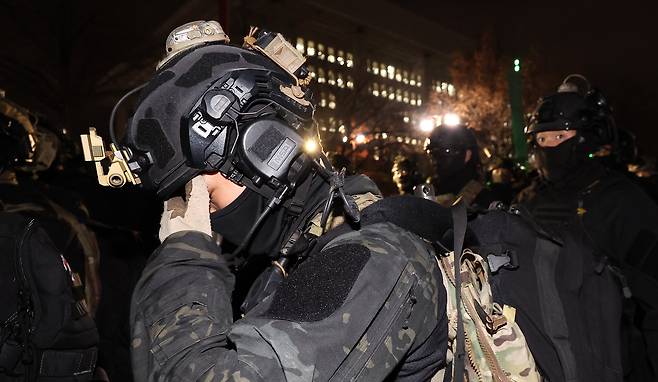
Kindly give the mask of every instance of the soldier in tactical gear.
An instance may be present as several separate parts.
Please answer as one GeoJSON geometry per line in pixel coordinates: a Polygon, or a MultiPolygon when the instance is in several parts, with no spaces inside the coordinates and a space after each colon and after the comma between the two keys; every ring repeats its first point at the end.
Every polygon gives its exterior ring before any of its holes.
{"type": "Polygon", "coordinates": [[[494,200],[491,194],[482,183],[482,176],[478,145],[473,131],[461,123],[448,125],[444,123],[435,129],[430,136],[430,142],[427,148],[435,167],[436,177],[433,183],[436,190],[437,200],[442,206],[450,206],[457,200],[463,200],[470,209],[487,209],[494,200]]]}
{"type": "Polygon", "coordinates": [[[424,180],[419,168],[416,158],[410,157],[403,155],[399,155],[395,157],[391,171],[393,180],[397,187],[400,194],[412,195],[414,191],[414,187],[424,182],[424,180]]]}
{"type": "MultiPolygon", "coordinates": [[[[242,48],[229,45],[217,22],[192,22],[174,30],[168,40],[168,50],[178,53],[167,56],[143,91],[127,131],[125,145],[113,145],[113,159],[123,172],[114,173],[114,180],[129,179],[157,192],[166,202],[160,230],[161,246],[153,253],[135,290],[131,310],[133,369],[137,381],[178,379],[199,380],[283,381],[338,380],[428,380],[446,363],[447,340],[446,297],[431,245],[393,223],[381,222],[354,231],[350,226],[359,223],[361,210],[382,198],[375,185],[363,176],[346,177],[333,169],[319,149],[312,126],[313,106],[303,58],[281,35],[252,28],[242,48]],[[221,254],[212,232],[238,247],[230,254],[221,254]],[[245,280],[241,271],[260,260],[259,276],[245,280]],[[236,285],[249,290],[242,302],[232,303],[236,285]],[[180,50],[175,41],[190,41],[180,50]],[[231,305],[241,307],[235,315],[231,305]]],[[[91,132],[87,139],[93,143],[96,139],[91,132]]]]}
{"type": "MultiPolygon", "coordinates": [[[[527,210],[540,225],[550,232],[563,237],[580,237],[583,243],[594,251],[597,274],[604,266],[616,271],[626,296],[624,346],[624,372],[627,380],[654,380],[656,376],[652,370],[658,370],[658,303],[656,299],[658,248],[658,208],[643,191],[624,176],[604,166],[596,159],[598,149],[616,145],[617,134],[609,107],[601,93],[582,84],[582,76],[569,76],[560,87],[558,92],[541,99],[525,131],[541,177],[520,194],[517,201],[527,210]],[[633,304],[629,300],[632,294],[633,304]],[[634,309],[636,314],[629,314],[634,309]]],[[[611,339],[618,334],[610,333],[611,339]]],[[[615,297],[610,297],[612,305],[615,297]]]]}
{"type": "Polygon", "coordinates": [[[37,174],[48,169],[56,158],[59,148],[59,138],[54,132],[38,123],[39,119],[33,113],[9,100],[0,91],[0,211],[13,212],[37,218],[62,253],[71,263],[74,269],[83,276],[87,301],[93,316],[100,301],[101,287],[99,271],[100,261],[100,252],[95,235],[84,222],[88,217],[86,209],[79,200],[72,201],[69,193],[42,184],[27,176],[21,177],[19,173],[37,174]]]}

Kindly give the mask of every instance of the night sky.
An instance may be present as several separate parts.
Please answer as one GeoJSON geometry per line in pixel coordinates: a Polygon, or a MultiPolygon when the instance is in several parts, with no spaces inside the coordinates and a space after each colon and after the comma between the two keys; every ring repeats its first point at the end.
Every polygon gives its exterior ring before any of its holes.
{"type": "Polygon", "coordinates": [[[569,73],[582,73],[608,97],[615,110],[618,126],[628,128],[636,133],[639,145],[646,154],[657,155],[658,125],[656,112],[658,108],[658,66],[656,62],[658,43],[658,32],[657,28],[658,2],[620,1],[576,1],[554,0],[549,1],[423,0],[398,0],[399,5],[432,19],[453,30],[478,40],[484,31],[491,31],[499,44],[499,48],[504,54],[522,56],[534,48],[544,58],[540,64],[545,70],[546,76],[557,84],[569,73]]]}

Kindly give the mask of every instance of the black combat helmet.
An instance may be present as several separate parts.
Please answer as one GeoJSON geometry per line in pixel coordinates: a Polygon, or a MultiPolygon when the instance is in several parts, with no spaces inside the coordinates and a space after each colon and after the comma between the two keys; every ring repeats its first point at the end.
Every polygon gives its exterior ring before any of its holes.
{"type": "Polygon", "coordinates": [[[461,123],[460,125],[454,126],[447,126],[441,125],[435,129],[429,137],[430,141],[426,149],[433,155],[456,155],[469,149],[476,151],[478,147],[475,135],[471,129],[461,123]]]}
{"type": "Polygon", "coordinates": [[[617,134],[611,109],[604,95],[599,91],[591,87],[585,78],[579,75],[569,75],[559,87],[558,92],[541,98],[532,114],[525,131],[530,144],[534,146],[537,133],[547,131],[573,130],[578,133],[578,142],[584,148],[583,152],[592,152],[605,145],[616,145],[617,139],[617,134]]]}
{"type": "MultiPolygon", "coordinates": [[[[281,35],[253,28],[251,35],[245,38],[245,47],[226,45],[224,39],[188,45],[168,61],[160,64],[156,75],[142,90],[135,112],[130,120],[123,142],[129,157],[128,163],[145,188],[154,190],[164,199],[196,175],[205,171],[219,171],[230,179],[269,197],[281,186],[293,181],[304,166],[302,151],[305,139],[313,134],[311,130],[314,107],[311,101],[311,93],[306,87],[307,72],[303,66],[304,58],[289,50],[290,46],[281,35]]],[[[186,24],[183,37],[196,33],[203,34],[207,23],[195,29],[186,24]]]]}

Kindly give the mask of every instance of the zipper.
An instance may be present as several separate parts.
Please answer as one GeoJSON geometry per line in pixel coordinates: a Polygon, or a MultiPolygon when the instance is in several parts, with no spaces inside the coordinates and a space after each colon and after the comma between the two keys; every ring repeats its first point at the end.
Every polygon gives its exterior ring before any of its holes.
{"type": "Polygon", "coordinates": [[[26,288],[28,287],[28,283],[27,278],[24,271],[22,255],[22,248],[27,237],[31,232],[31,230],[35,223],[35,219],[30,219],[28,223],[24,229],[23,233],[16,249],[17,261],[18,268],[17,271],[20,271],[21,277],[26,288]]]}
{"type": "MultiPolygon", "coordinates": [[[[409,266],[406,266],[400,276],[396,284],[392,289],[391,294],[396,298],[392,301],[386,300],[393,306],[398,307],[388,320],[383,318],[378,323],[376,318],[372,325],[364,332],[362,336],[370,333],[379,334],[374,342],[369,346],[367,351],[363,353],[344,367],[339,367],[337,371],[333,374],[329,381],[343,381],[350,376],[349,380],[356,380],[361,374],[366,367],[367,360],[370,360],[375,351],[380,348],[383,341],[386,335],[395,322],[397,322],[405,308],[412,306],[416,301],[411,292],[418,282],[415,273],[409,273],[407,277],[412,277],[413,281],[409,286],[405,287],[400,296],[395,296],[395,292],[402,277],[403,277],[409,266]],[[350,373],[354,367],[358,365],[360,360],[366,360],[355,374],[350,373]]],[[[361,339],[354,346],[350,354],[353,354],[354,348],[360,343],[361,339]]]]}
{"type": "Polygon", "coordinates": [[[465,338],[465,346],[467,354],[467,357],[471,366],[476,374],[479,382],[485,382],[483,377],[482,372],[477,365],[475,361],[475,356],[473,350],[473,346],[471,341],[466,330],[464,330],[465,338]]]}
{"type": "MultiPolygon", "coordinates": [[[[408,308],[414,305],[416,301],[411,292],[416,283],[415,278],[409,289],[405,291],[403,295],[404,299],[396,299],[396,305],[400,304],[394,315],[387,323],[384,331],[379,331],[380,335],[377,339],[374,346],[370,346],[367,353],[364,353],[360,359],[364,356],[366,361],[371,359],[376,350],[380,348],[387,334],[393,325],[393,324],[397,322],[405,308],[408,308]],[[402,304],[398,302],[402,300],[402,304]]],[[[357,380],[366,367],[366,364],[363,364],[352,380],[357,380]]],[[[406,321],[409,317],[411,313],[411,310],[405,320],[405,324],[401,325],[403,329],[408,329],[408,325],[406,325],[406,321]]]]}
{"type": "MultiPolygon", "coordinates": [[[[28,317],[22,321],[30,323],[23,328],[22,336],[23,362],[29,364],[33,362],[34,355],[32,351],[32,347],[29,343],[29,338],[35,329],[33,326],[34,322],[34,312],[31,299],[31,291],[25,271],[23,263],[22,248],[27,238],[30,234],[36,222],[32,217],[26,225],[16,248],[16,272],[20,273],[21,283],[19,290],[19,311],[19,315],[24,314],[28,317]]],[[[31,380],[32,368],[29,366],[25,368],[25,374],[26,380],[31,380]]]]}

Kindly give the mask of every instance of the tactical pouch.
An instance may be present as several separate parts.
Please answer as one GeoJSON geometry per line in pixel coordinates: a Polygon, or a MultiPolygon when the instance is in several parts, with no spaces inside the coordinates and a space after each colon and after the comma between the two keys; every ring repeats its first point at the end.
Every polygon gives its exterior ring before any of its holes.
{"type": "MultiPolygon", "coordinates": [[[[463,321],[467,359],[464,371],[466,381],[503,381],[528,382],[541,381],[542,379],[521,329],[514,321],[515,310],[511,307],[501,306],[493,301],[488,275],[489,271],[488,264],[482,257],[468,249],[464,249],[461,260],[461,295],[460,308],[463,321]]],[[[436,259],[442,273],[444,286],[447,292],[448,336],[449,342],[447,360],[451,361],[456,350],[457,326],[457,318],[454,255],[451,251],[445,256],[436,259]]]]}

